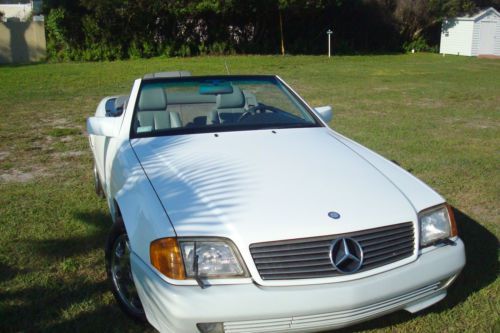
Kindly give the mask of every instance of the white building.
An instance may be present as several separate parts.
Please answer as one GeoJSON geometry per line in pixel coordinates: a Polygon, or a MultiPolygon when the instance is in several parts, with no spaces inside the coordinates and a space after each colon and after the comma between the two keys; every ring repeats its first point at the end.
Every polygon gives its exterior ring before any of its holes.
{"type": "Polygon", "coordinates": [[[28,3],[16,3],[0,4],[0,12],[4,13],[3,21],[13,20],[18,20],[24,22],[30,18],[32,14],[39,14],[41,9],[41,5],[42,1],[38,0],[33,0],[28,3]]]}
{"type": "Polygon", "coordinates": [[[500,56],[500,12],[491,7],[473,16],[459,17],[443,21],[440,48],[440,53],[445,54],[464,55],[468,56],[489,55],[493,55],[500,56]]]}

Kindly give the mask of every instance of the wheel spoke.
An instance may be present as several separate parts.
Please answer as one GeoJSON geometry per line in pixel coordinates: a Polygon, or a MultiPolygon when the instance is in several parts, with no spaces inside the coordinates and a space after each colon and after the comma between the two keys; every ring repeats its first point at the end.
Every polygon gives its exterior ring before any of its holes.
{"type": "Polygon", "coordinates": [[[130,246],[126,235],[124,234],[116,238],[113,251],[113,256],[111,259],[111,272],[116,291],[117,291],[118,295],[124,304],[132,311],[138,313],[143,313],[141,304],[133,278],[130,262],[130,246]]]}

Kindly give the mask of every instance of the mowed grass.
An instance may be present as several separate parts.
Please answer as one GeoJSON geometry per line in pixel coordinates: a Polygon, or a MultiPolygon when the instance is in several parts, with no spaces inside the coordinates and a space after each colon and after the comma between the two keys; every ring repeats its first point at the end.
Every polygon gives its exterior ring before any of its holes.
{"type": "Polygon", "coordinates": [[[336,57],[310,57],[246,56],[175,59],[163,58],[106,63],[71,63],[0,67],[0,331],[99,332],[107,331],[134,332],[152,331],[151,327],[138,325],[126,318],[117,307],[105,279],[103,246],[111,222],[105,202],[93,193],[92,160],[85,133],[85,118],[92,115],[101,98],[107,95],[128,93],[134,79],[150,72],[183,69],[198,74],[224,74],[226,62],[232,74],[278,74],[287,81],[313,106],[332,104],[336,115],[330,126],[400,164],[441,193],[456,209],[459,231],[466,244],[468,264],[445,300],[417,315],[398,312],[346,330],[351,331],[386,332],[500,332],[500,283],[498,275],[498,238],[500,234],[500,61],[462,57],[417,54],[411,55],[336,57]]]}

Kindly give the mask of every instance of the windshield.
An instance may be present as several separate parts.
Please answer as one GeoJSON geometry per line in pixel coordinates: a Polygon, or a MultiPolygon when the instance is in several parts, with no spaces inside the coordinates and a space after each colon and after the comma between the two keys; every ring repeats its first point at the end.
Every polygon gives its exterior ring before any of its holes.
{"type": "Polygon", "coordinates": [[[135,108],[131,132],[131,137],[145,137],[167,135],[263,129],[270,128],[312,127],[321,126],[300,100],[274,76],[244,77],[225,76],[227,77],[192,77],[162,80],[147,80],[143,81],[135,108]]]}

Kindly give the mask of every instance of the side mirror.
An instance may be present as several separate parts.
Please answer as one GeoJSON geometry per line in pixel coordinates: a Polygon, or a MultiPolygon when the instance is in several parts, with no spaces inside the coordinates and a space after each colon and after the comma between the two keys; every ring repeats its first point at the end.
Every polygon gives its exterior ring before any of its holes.
{"type": "Polygon", "coordinates": [[[110,117],[89,117],[87,120],[87,130],[88,134],[92,135],[110,137],[115,137],[118,135],[121,124],[122,118],[110,117]]]}
{"type": "Polygon", "coordinates": [[[315,110],[319,115],[322,119],[324,121],[327,123],[329,123],[333,118],[333,114],[332,107],[330,106],[323,106],[321,107],[316,107],[314,108],[315,110]]]}
{"type": "Polygon", "coordinates": [[[106,100],[105,105],[105,111],[106,117],[118,117],[122,115],[128,101],[129,97],[130,96],[123,95],[121,96],[113,97],[106,100]]]}

